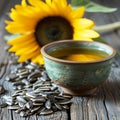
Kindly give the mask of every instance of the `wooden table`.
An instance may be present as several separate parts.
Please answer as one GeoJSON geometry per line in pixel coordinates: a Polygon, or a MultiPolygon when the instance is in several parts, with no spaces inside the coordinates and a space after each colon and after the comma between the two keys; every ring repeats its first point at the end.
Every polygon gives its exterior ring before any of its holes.
{"type": "MultiPolygon", "coordinates": [[[[9,110],[5,108],[0,108],[0,120],[120,120],[120,58],[116,57],[114,61],[114,65],[111,70],[111,74],[107,80],[103,85],[99,86],[97,93],[95,96],[87,97],[75,97],[73,98],[73,102],[71,106],[69,111],[67,111],[57,112],[51,115],[45,116],[39,116],[33,115],[29,117],[25,118],[20,117],[20,116],[13,111],[9,110]]],[[[6,46],[7,46],[5,42],[4,37],[7,33],[4,28],[5,27],[4,20],[7,17],[9,9],[13,6],[15,2],[20,2],[20,0],[19,1],[13,0],[14,1],[5,0],[7,4],[4,4],[3,0],[1,0],[0,7],[0,84],[4,84],[2,85],[7,89],[9,89],[7,83],[6,85],[5,79],[6,75],[8,75],[10,71],[10,58],[11,60],[9,53],[5,50],[6,46]]],[[[86,14],[86,17],[89,18],[93,19],[96,23],[97,25],[101,25],[111,23],[120,20],[120,1],[118,0],[111,1],[109,0],[99,0],[99,3],[108,6],[113,7],[115,7],[119,8],[117,12],[107,14],[103,13],[92,13],[86,14]]],[[[114,31],[109,32],[105,33],[102,33],[101,36],[115,48],[120,51],[120,30],[116,30],[114,31]]]]}

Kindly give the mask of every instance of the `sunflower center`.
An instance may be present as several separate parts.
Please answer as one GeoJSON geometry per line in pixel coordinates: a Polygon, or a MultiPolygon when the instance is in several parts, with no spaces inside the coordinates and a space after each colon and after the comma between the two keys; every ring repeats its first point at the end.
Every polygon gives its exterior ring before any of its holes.
{"type": "Polygon", "coordinates": [[[59,28],[58,26],[55,26],[51,27],[47,30],[46,31],[47,35],[46,33],[48,39],[51,41],[53,41],[60,38],[62,34],[62,33],[59,28]]]}
{"type": "Polygon", "coordinates": [[[57,17],[53,16],[55,17],[47,17],[40,21],[37,25],[35,31],[35,36],[37,41],[40,46],[42,46],[53,41],[61,40],[66,39],[72,39],[73,37],[73,28],[69,22],[70,21],[68,21],[64,18],[57,16],[59,17],[55,16],[57,17]]]}

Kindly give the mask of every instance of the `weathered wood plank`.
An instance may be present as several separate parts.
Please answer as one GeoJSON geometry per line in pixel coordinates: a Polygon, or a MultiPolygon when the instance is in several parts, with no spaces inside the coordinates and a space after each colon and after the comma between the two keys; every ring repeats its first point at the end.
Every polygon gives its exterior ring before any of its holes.
{"type": "Polygon", "coordinates": [[[6,109],[7,108],[5,108],[1,110],[0,113],[0,120],[13,120],[12,113],[11,115],[12,112],[11,111],[6,109]]]}
{"type": "Polygon", "coordinates": [[[74,97],[74,102],[71,107],[71,119],[80,120],[113,120],[119,120],[120,116],[120,90],[119,92],[120,86],[120,69],[118,68],[113,68],[111,72],[111,74],[108,80],[102,85],[98,88],[98,91],[96,95],[92,97],[74,97]]]}
{"type": "Polygon", "coordinates": [[[104,96],[100,95],[100,92],[98,92],[98,93],[96,96],[92,97],[85,97],[81,98],[79,97],[75,98],[77,97],[74,98],[74,102],[71,107],[71,119],[75,118],[73,119],[78,120],[100,120],[98,119],[103,120],[107,120],[107,114],[104,104],[104,96]]]}
{"type": "Polygon", "coordinates": [[[107,82],[104,86],[105,100],[105,104],[108,114],[108,118],[112,120],[119,120],[120,118],[120,89],[119,91],[120,87],[120,76],[119,78],[120,74],[120,70],[119,68],[115,68],[112,70],[112,74],[110,76],[109,81],[107,81],[107,82]]]}
{"type": "MultiPolygon", "coordinates": [[[[112,70],[111,74],[109,78],[104,84],[100,86],[96,95],[97,96],[89,97],[74,97],[73,99],[73,103],[70,110],[71,114],[70,113],[71,120],[119,120],[120,118],[120,68],[120,59],[117,59],[116,66],[112,70]]],[[[6,0],[6,5],[0,7],[0,57],[0,84],[3,84],[6,89],[8,90],[10,89],[10,85],[5,81],[4,80],[6,75],[9,74],[10,70],[10,62],[12,58],[10,58],[8,53],[4,50],[4,46],[6,46],[6,45],[3,39],[6,32],[4,29],[5,25],[4,20],[7,16],[9,9],[14,5],[14,1],[16,3],[20,2],[20,0],[13,0],[12,2],[8,0],[6,0]]],[[[37,116],[35,115],[24,118],[21,117],[13,111],[9,110],[5,108],[0,109],[0,120],[70,120],[69,116],[67,112],[57,112],[54,114],[47,116],[37,116]]],[[[118,11],[114,13],[104,14],[99,13],[95,14],[91,13],[92,14],[86,14],[86,17],[88,17],[94,20],[97,25],[101,25],[111,23],[119,20],[120,18],[120,6],[120,2],[119,0],[115,0],[111,2],[108,0],[98,0],[96,1],[104,5],[106,5],[112,7],[118,7],[118,11]]],[[[111,45],[119,50],[120,50],[120,40],[119,38],[120,34],[120,30],[116,30],[116,31],[109,32],[104,34],[101,34],[103,38],[107,40],[111,45]]],[[[0,4],[3,5],[3,2],[0,4]]],[[[2,0],[0,1],[5,1],[3,0],[2,0]]]]}

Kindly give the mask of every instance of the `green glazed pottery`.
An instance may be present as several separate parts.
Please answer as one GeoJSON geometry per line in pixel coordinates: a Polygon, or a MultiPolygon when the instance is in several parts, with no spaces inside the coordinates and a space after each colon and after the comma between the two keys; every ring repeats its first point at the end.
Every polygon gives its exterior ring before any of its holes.
{"type": "Polygon", "coordinates": [[[76,95],[84,96],[93,94],[96,90],[97,87],[107,79],[109,75],[112,62],[112,58],[114,57],[116,53],[114,49],[110,46],[102,43],[96,42],[77,41],[71,40],[61,40],[63,41],[58,41],[51,43],[48,44],[42,47],[41,52],[43,56],[45,64],[45,67],[49,77],[51,78],[51,80],[57,84],[62,87],[63,91],[72,95],[76,95]],[[80,48],[89,50],[93,50],[99,53],[103,53],[103,52],[107,54],[107,57],[104,58],[99,60],[86,62],[82,62],[66,60],[55,57],[50,55],[50,53],[58,51],[64,49],[72,49],[74,48],[80,48]]]}

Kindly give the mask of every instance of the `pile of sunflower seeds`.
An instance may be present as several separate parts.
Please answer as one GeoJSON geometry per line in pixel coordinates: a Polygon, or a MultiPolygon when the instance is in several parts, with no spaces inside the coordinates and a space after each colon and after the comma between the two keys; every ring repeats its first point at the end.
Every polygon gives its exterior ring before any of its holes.
{"type": "Polygon", "coordinates": [[[22,63],[22,65],[20,64],[13,70],[11,72],[6,78],[6,80],[10,82],[13,86],[13,91],[12,95],[4,95],[3,98],[5,102],[8,106],[7,105],[7,109],[15,110],[16,113],[20,114],[20,116],[25,117],[33,114],[42,115],[46,115],[51,114],[55,112],[60,110],[60,111],[69,109],[70,104],[72,101],[71,102],[72,97],[71,95],[63,93],[63,92],[60,87],[53,83],[47,75],[46,70],[45,72],[44,66],[41,66],[31,62],[27,62],[29,63],[22,63]]]}

